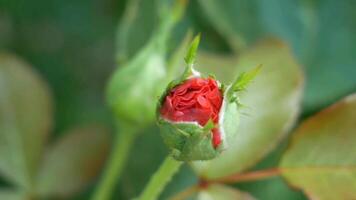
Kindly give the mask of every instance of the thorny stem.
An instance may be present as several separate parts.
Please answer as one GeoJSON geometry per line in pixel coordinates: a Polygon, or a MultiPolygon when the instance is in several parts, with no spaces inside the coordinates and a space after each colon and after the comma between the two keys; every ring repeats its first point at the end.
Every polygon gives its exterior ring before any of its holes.
{"type": "Polygon", "coordinates": [[[125,165],[127,160],[130,149],[135,139],[137,134],[137,130],[129,126],[125,126],[121,131],[121,133],[116,136],[117,138],[114,144],[113,149],[100,181],[92,197],[92,200],[107,200],[111,198],[112,191],[115,187],[125,165]]]}
{"type": "Polygon", "coordinates": [[[178,171],[183,162],[179,161],[177,161],[169,155],[164,161],[156,172],[151,178],[149,182],[146,186],[144,190],[141,194],[138,199],[141,200],[153,200],[157,199],[160,194],[163,190],[164,188],[171,179],[174,174],[178,171]]]}

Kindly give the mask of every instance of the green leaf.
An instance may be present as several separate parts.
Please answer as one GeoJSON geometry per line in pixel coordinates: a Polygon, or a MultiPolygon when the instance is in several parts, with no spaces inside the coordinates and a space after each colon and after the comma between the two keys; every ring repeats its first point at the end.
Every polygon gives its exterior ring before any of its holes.
{"type": "Polygon", "coordinates": [[[304,105],[307,112],[314,111],[335,101],[339,98],[355,90],[356,80],[353,75],[356,74],[356,61],[354,57],[356,38],[354,33],[356,29],[355,23],[350,23],[350,19],[355,18],[354,6],[356,6],[356,2],[351,0],[339,1],[330,0],[318,1],[297,1],[273,0],[265,1],[227,0],[216,1],[214,0],[200,0],[198,1],[204,12],[217,31],[224,36],[238,53],[243,49],[263,37],[273,35],[284,39],[290,44],[294,52],[300,63],[304,66],[307,79],[306,90],[304,98],[304,105]]]}
{"type": "Polygon", "coordinates": [[[307,200],[307,198],[300,191],[296,190],[295,189],[288,186],[283,178],[279,177],[271,177],[273,178],[263,179],[265,180],[254,181],[237,184],[236,187],[249,193],[258,199],[267,200],[280,200],[278,199],[285,200],[307,200]]]}
{"type": "Polygon", "coordinates": [[[89,184],[98,174],[107,156],[109,149],[109,138],[106,130],[103,128],[94,126],[83,128],[78,128],[69,132],[62,138],[54,144],[50,146],[46,153],[36,181],[36,189],[39,196],[43,198],[58,197],[67,197],[79,191],[89,184]]]}
{"type": "Polygon", "coordinates": [[[207,199],[216,200],[252,200],[256,199],[249,194],[244,192],[242,192],[234,188],[228,186],[217,184],[213,184],[211,185],[210,185],[206,188],[201,190],[197,195],[197,200],[209,200],[207,199]]]}
{"type": "Polygon", "coordinates": [[[350,19],[354,19],[356,15],[354,11],[356,6],[356,1],[349,0],[343,1],[336,1],[328,0],[326,1],[306,2],[300,7],[302,20],[305,24],[305,28],[308,35],[301,43],[293,42],[296,52],[298,51],[297,44],[301,50],[297,55],[301,62],[305,67],[306,76],[308,80],[306,86],[305,96],[303,104],[308,112],[316,111],[332,103],[356,90],[356,79],[354,78],[356,73],[356,60],[354,55],[356,40],[355,34],[356,28],[356,23],[350,23],[350,19]]]}
{"type": "MultiPolygon", "coordinates": [[[[241,110],[242,113],[247,113],[248,115],[242,114],[241,118],[240,126],[236,135],[230,143],[229,148],[214,160],[205,162],[198,162],[194,165],[199,175],[208,178],[216,178],[240,172],[252,166],[274,148],[279,141],[288,131],[294,123],[298,114],[303,82],[303,76],[299,67],[291,55],[290,51],[285,44],[277,40],[270,39],[262,42],[236,58],[235,65],[233,61],[234,58],[227,59],[229,65],[224,65],[225,59],[213,61],[215,66],[203,65],[199,70],[211,72],[215,72],[224,71],[225,73],[216,74],[218,78],[225,80],[225,83],[233,80],[235,74],[252,69],[259,64],[263,64],[263,69],[252,84],[248,88],[246,92],[241,94],[241,102],[249,107],[241,110]],[[214,63],[221,63],[219,66],[214,63]]],[[[208,57],[213,58],[213,55],[208,57]]]]}
{"type": "Polygon", "coordinates": [[[207,17],[210,21],[215,27],[224,37],[228,39],[233,48],[240,50],[244,48],[248,45],[255,41],[263,32],[261,25],[259,22],[258,7],[258,2],[254,1],[232,0],[224,0],[220,1],[208,0],[198,0],[199,3],[207,17]]]}
{"type": "Polygon", "coordinates": [[[50,93],[47,85],[36,72],[32,70],[30,66],[20,59],[10,54],[0,53],[0,171],[2,175],[15,184],[24,187],[31,187],[34,175],[37,171],[38,162],[43,149],[43,145],[52,126],[52,109],[50,93]]]}
{"type": "Polygon", "coordinates": [[[238,59],[237,55],[221,54],[215,54],[207,52],[201,51],[200,51],[197,56],[197,61],[196,68],[200,71],[204,72],[206,74],[213,74],[216,78],[216,79],[225,84],[227,84],[233,81],[235,77],[234,71],[236,70],[237,59],[238,59]]]}
{"type": "Polygon", "coordinates": [[[0,189],[0,199],[5,200],[29,200],[30,198],[30,197],[25,195],[18,191],[11,189],[0,189]]]}
{"type": "Polygon", "coordinates": [[[124,13],[121,19],[118,27],[117,36],[117,58],[120,63],[124,63],[131,59],[139,50],[149,39],[154,31],[153,27],[157,26],[158,16],[158,9],[157,0],[132,0],[127,2],[124,13]]]}
{"type": "Polygon", "coordinates": [[[353,94],[304,121],[297,129],[294,133],[290,146],[287,150],[282,158],[280,165],[283,175],[289,183],[298,188],[302,189],[305,194],[313,199],[327,200],[340,199],[356,199],[356,104],[356,94],[353,94]]]}
{"type": "MultiPolygon", "coordinates": [[[[280,176],[274,176],[276,177],[271,177],[264,179],[254,181],[244,182],[240,182],[233,185],[238,188],[251,194],[258,199],[269,200],[283,199],[290,200],[305,200],[307,199],[301,191],[296,190],[293,188],[289,187],[285,180],[280,176]]],[[[255,166],[251,169],[248,170],[252,172],[256,171],[277,168],[281,157],[285,151],[288,146],[288,138],[285,138],[273,151],[269,153],[267,157],[266,157],[255,166]]]]}

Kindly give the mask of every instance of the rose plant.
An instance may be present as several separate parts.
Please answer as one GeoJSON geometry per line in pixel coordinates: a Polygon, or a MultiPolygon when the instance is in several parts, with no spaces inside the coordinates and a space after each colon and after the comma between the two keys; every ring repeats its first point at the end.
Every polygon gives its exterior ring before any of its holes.
{"type": "Polygon", "coordinates": [[[228,141],[237,133],[239,116],[239,104],[238,92],[244,90],[249,82],[253,79],[260,69],[260,66],[248,73],[244,73],[240,76],[230,85],[226,86],[218,81],[212,76],[202,77],[201,73],[197,71],[193,68],[196,53],[200,39],[200,35],[194,39],[186,57],[186,62],[187,66],[182,76],[178,79],[170,83],[159,101],[157,109],[157,120],[162,130],[161,134],[165,142],[171,150],[172,155],[175,159],[184,161],[203,160],[209,160],[215,158],[222,151],[228,147],[228,141]]]}
{"type": "MultiPolygon", "coordinates": [[[[182,162],[176,161],[188,161],[191,165],[198,180],[196,184],[181,193],[174,195],[180,199],[195,194],[198,199],[204,199],[208,197],[214,199],[239,199],[243,198],[252,199],[251,195],[230,187],[224,184],[245,181],[257,180],[278,175],[285,176],[297,187],[301,187],[298,177],[306,177],[304,184],[309,184],[307,177],[313,172],[301,173],[305,166],[299,169],[294,160],[303,161],[306,156],[286,160],[280,167],[264,169],[260,171],[244,172],[250,169],[277,145],[286,135],[294,125],[298,116],[303,88],[303,75],[287,44],[277,39],[264,39],[249,49],[239,49],[231,55],[218,55],[211,53],[200,54],[198,69],[207,73],[214,72],[216,76],[204,76],[193,69],[193,62],[188,66],[184,74],[178,79],[170,83],[159,100],[156,112],[157,121],[162,131],[160,132],[165,143],[170,151],[170,155],[152,177],[147,186],[141,194],[140,199],[156,199],[167,183],[178,170],[182,162]],[[233,117],[228,117],[225,119],[234,119],[231,124],[239,126],[229,139],[224,141],[224,137],[220,137],[221,141],[214,142],[216,128],[219,132],[223,123],[219,123],[224,112],[223,102],[230,98],[224,98],[228,87],[227,83],[234,83],[238,80],[232,76],[238,72],[246,71],[261,63],[265,66],[263,72],[245,94],[240,94],[243,84],[247,80],[246,76],[242,76],[240,84],[236,84],[231,100],[238,109],[226,109],[230,111],[241,111],[242,107],[240,101],[246,102],[250,110],[246,110],[251,116],[242,116],[239,112],[233,117]],[[179,88],[187,86],[193,86],[194,81],[201,80],[206,81],[210,79],[214,80],[222,97],[220,109],[208,109],[200,98],[199,104],[197,91],[185,103],[185,97],[192,92],[176,93],[179,88]],[[197,108],[202,114],[188,117],[188,110],[197,108]],[[291,176],[294,168],[301,170],[299,176],[291,176]],[[217,119],[213,115],[218,111],[219,113],[217,119]],[[208,120],[202,118],[201,116],[209,116],[208,120]],[[168,104],[172,102],[172,108],[168,104]]],[[[144,149],[146,154],[158,154],[157,149],[154,145],[144,145],[140,150],[144,149]]],[[[135,176],[142,176],[142,173],[138,175],[137,168],[130,169],[136,164],[131,164],[127,174],[131,171],[129,179],[134,181],[135,176]]],[[[130,184],[137,190],[126,196],[136,195],[140,188],[139,181],[130,184]]],[[[143,98],[150,97],[150,102],[156,98],[142,90],[143,98]]],[[[153,85],[160,86],[165,85],[164,81],[160,80],[153,85]]],[[[139,170],[149,173],[152,171],[140,166],[139,170]]],[[[194,176],[188,175],[183,178],[195,181],[194,176]]],[[[319,146],[318,140],[313,140],[313,145],[319,146]]],[[[246,73],[247,77],[253,77],[253,73],[246,73]]],[[[139,97],[136,102],[145,104],[139,97]]],[[[156,49],[152,48],[150,53],[154,54],[156,49]]],[[[172,185],[181,183],[177,179],[172,185]]],[[[142,156],[139,150],[136,155],[142,156]]],[[[307,189],[308,194],[313,192],[307,189]]],[[[122,106],[128,106],[124,102],[122,106]]],[[[204,98],[211,103],[210,99],[204,98]]],[[[131,183],[125,181],[126,185],[131,183]]],[[[188,56],[186,61],[190,61],[188,56]]],[[[197,51],[189,51],[193,53],[197,51]]]]}
{"type": "Polygon", "coordinates": [[[60,137],[54,137],[54,108],[56,104],[52,96],[53,92],[48,83],[35,68],[23,59],[10,53],[0,52],[0,172],[2,181],[9,184],[0,186],[0,200],[56,199],[71,199],[88,187],[99,173],[109,151],[110,141],[107,127],[97,124],[77,125],[77,127],[64,132],[60,137]]]}
{"type": "Polygon", "coordinates": [[[157,107],[157,120],[158,124],[161,128],[161,135],[164,141],[170,150],[171,156],[175,159],[171,159],[169,155],[160,168],[152,178],[144,190],[139,198],[142,200],[151,199],[156,199],[167,183],[172,175],[176,173],[183,161],[210,160],[218,156],[224,150],[228,147],[228,143],[236,134],[238,130],[239,110],[241,106],[239,99],[238,93],[244,90],[249,83],[253,80],[261,68],[260,66],[247,73],[243,73],[234,80],[232,84],[226,86],[220,83],[212,76],[204,77],[197,71],[193,68],[198,47],[200,40],[200,35],[195,37],[185,58],[186,64],[185,70],[179,78],[169,83],[165,91],[159,100],[157,107]]]}
{"type": "MultiPolygon", "coordinates": [[[[6,51],[13,51],[32,62],[39,73],[16,56],[0,52],[0,199],[8,200],[51,199],[86,199],[91,192],[94,200],[127,199],[136,196],[165,156],[170,153],[143,191],[139,199],[199,199],[235,200],[258,199],[266,200],[287,199],[356,200],[356,122],[355,78],[354,37],[355,23],[351,23],[354,11],[351,1],[333,1],[303,2],[281,1],[199,0],[191,5],[181,24],[177,25],[187,0],[126,0],[111,6],[105,1],[88,4],[84,1],[75,4],[59,3],[48,12],[41,12],[29,17],[29,13],[40,7],[35,3],[25,3],[19,10],[18,3],[1,3],[0,26],[0,43],[6,51]],[[91,186],[109,150],[109,139],[105,129],[94,126],[57,135],[74,123],[90,122],[104,120],[115,128],[112,153],[94,191],[91,186]],[[109,60],[113,37],[114,21],[120,16],[117,38],[117,68],[112,73],[106,89],[106,103],[113,115],[111,120],[102,103],[102,75],[108,73],[109,60]],[[200,51],[194,63],[197,45],[189,50],[186,61],[187,67],[182,76],[177,77],[183,70],[184,55],[191,37],[189,33],[178,46],[188,25],[203,32],[205,52],[200,51]],[[245,93],[242,87],[257,70],[245,73],[237,80],[235,75],[250,70],[261,63],[263,68],[245,93]],[[121,7],[125,4],[126,10],[121,15],[121,7]],[[49,87],[40,74],[50,81],[49,87]],[[163,189],[179,168],[173,180],[163,189]],[[27,30],[13,35],[14,30],[27,30]],[[57,108],[53,119],[53,104],[57,108]],[[331,103],[350,93],[335,104],[331,103]],[[76,22],[83,25],[73,29],[76,22]],[[56,137],[47,137],[53,132],[56,137]],[[116,183],[122,181],[120,188],[116,183]]],[[[41,8],[48,8],[46,1],[42,0],[41,8]]]]}
{"type": "Polygon", "coordinates": [[[221,109],[223,98],[222,92],[217,81],[210,77],[206,79],[198,77],[194,77],[185,81],[180,85],[174,87],[164,99],[164,103],[160,109],[160,114],[163,119],[175,122],[190,122],[195,121],[201,126],[205,126],[211,119],[215,127],[212,130],[212,144],[215,149],[221,144],[221,133],[218,127],[219,115],[221,109]]]}

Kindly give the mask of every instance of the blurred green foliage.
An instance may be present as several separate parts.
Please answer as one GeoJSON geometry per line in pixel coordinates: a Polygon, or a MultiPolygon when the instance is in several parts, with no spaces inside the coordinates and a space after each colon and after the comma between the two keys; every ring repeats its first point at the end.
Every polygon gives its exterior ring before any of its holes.
{"type": "Polygon", "coordinates": [[[289,42],[300,64],[304,66],[305,74],[307,79],[304,100],[304,112],[309,114],[356,90],[356,80],[354,77],[356,73],[354,54],[356,50],[356,39],[355,35],[356,29],[355,19],[356,15],[354,11],[356,6],[356,2],[351,0],[343,0],[339,1],[327,0],[318,1],[316,0],[302,0],[298,1],[290,0],[260,0],[256,1],[242,0],[226,0],[222,1],[206,0],[199,0],[202,9],[208,18],[220,33],[231,40],[234,48],[241,49],[267,35],[277,36],[289,42]]]}
{"type": "MultiPolygon", "coordinates": [[[[65,0],[0,0],[0,50],[13,53],[23,58],[33,66],[48,83],[53,95],[55,111],[54,124],[54,132],[57,136],[74,125],[100,122],[111,126],[112,119],[104,98],[107,81],[119,62],[124,64],[148,40],[161,14],[157,6],[161,0],[132,0],[139,4],[136,17],[130,18],[132,10],[124,11],[128,2],[123,0],[79,0],[75,1],[65,0]]],[[[303,117],[310,115],[345,95],[356,91],[356,61],[354,55],[356,51],[356,2],[352,0],[333,1],[329,0],[302,0],[298,1],[288,0],[226,0],[222,1],[206,0],[191,0],[186,15],[180,24],[175,29],[173,37],[170,42],[170,50],[175,49],[189,28],[202,33],[203,39],[202,48],[215,54],[225,53],[238,55],[246,48],[267,36],[276,36],[284,40],[290,45],[297,60],[304,68],[306,79],[302,113],[303,117]]],[[[142,137],[137,140],[125,174],[116,192],[116,198],[125,199],[138,194],[167,153],[156,128],[152,126],[142,137]]],[[[258,199],[276,199],[281,193],[284,199],[305,199],[302,194],[287,187],[281,179],[276,178],[266,181],[237,185],[244,191],[248,191],[258,199]]],[[[190,168],[184,167],[164,193],[162,198],[166,198],[189,185],[195,183],[196,179],[190,168]]],[[[257,167],[276,166],[284,147],[282,146],[262,161],[257,167]]],[[[74,199],[86,199],[94,185],[74,199]]]]}
{"type": "Polygon", "coordinates": [[[2,0],[0,4],[0,41],[1,49],[17,54],[33,65],[49,83],[54,95],[55,107],[55,129],[57,133],[75,124],[87,122],[107,121],[108,117],[107,109],[104,102],[104,89],[110,73],[114,69],[115,37],[118,18],[122,13],[125,2],[106,1],[88,1],[84,0],[76,1],[63,1],[59,0],[49,1],[38,0],[34,1],[18,0],[20,1],[2,0]]]}
{"type": "Polygon", "coordinates": [[[47,84],[32,67],[19,58],[10,54],[0,53],[0,60],[0,171],[2,178],[6,179],[7,185],[0,187],[0,199],[16,199],[23,200],[35,198],[39,198],[44,199],[56,197],[69,197],[86,187],[97,175],[102,167],[108,153],[110,145],[107,130],[97,125],[93,125],[75,129],[66,134],[54,142],[49,142],[52,130],[53,118],[53,104],[50,92],[47,84]]]}

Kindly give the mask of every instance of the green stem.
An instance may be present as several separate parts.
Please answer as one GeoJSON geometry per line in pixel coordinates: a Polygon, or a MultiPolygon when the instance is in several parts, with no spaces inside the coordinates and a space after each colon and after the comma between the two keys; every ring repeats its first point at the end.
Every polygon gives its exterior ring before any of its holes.
{"type": "Polygon", "coordinates": [[[164,188],[171,179],[174,174],[178,171],[183,162],[177,161],[174,159],[169,155],[164,161],[161,165],[159,169],[151,178],[148,184],[143,191],[138,199],[141,200],[153,200],[157,199],[159,195],[160,195],[164,188]]]}
{"type": "Polygon", "coordinates": [[[117,135],[116,141],[114,144],[113,150],[111,154],[103,174],[96,190],[93,195],[92,200],[107,200],[111,198],[112,191],[116,184],[122,172],[124,166],[127,160],[130,149],[136,137],[137,130],[133,130],[133,129],[129,127],[124,127],[126,128],[121,130],[123,131],[117,135]]]}

